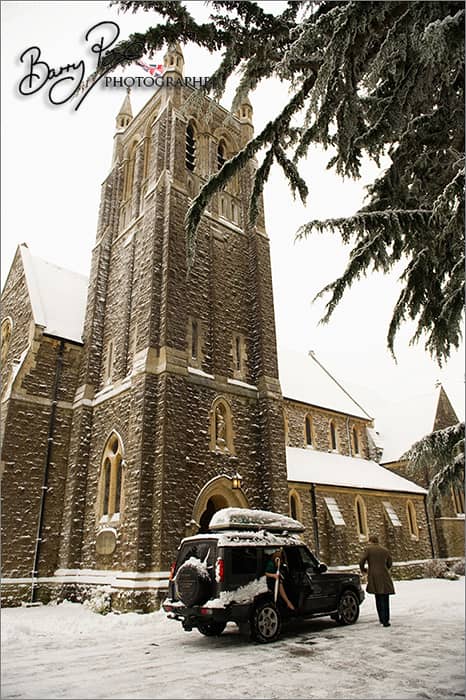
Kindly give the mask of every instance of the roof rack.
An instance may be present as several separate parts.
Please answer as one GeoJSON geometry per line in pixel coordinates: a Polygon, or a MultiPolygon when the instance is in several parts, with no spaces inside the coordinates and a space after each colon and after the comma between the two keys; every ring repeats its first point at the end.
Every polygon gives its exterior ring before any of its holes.
{"type": "Polygon", "coordinates": [[[209,531],[230,530],[239,530],[258,531],[263,530],[276,533],[290,533],[303,532],[305,528],[302,523],[294,519],[275,512],[252,509],[240,508],[225,508],[218,511],[213,515],[209,525],[209,531]]]}

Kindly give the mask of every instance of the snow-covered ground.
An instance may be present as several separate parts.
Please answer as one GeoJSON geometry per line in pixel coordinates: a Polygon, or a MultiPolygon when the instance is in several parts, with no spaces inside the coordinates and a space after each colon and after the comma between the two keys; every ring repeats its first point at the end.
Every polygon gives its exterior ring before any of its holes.
{"type": "Polygon", "coordinates": [[[234,698],[346,698],[383,699],[415,698],[450,699],[464,696],[464,580],[454,581],[431,579],[396,582],[397,595],[391,597],[392,626],[386,629],[378,624],[373,596],[368,595],[362,606],[360,620],[352,627],[340,627],[327,618],[288,623],[278,643],[264,645],[251,643],[231,624],[219,638],[205,638],[196,631],[185,633],[178,622],[168,620],[162,612],[140,615],[135,613],[101,616],[80,605],[67,602],[57,605],[2,610],[2,698],[52,699],[57,698],[212,698],[219,699],[234,698]]]}

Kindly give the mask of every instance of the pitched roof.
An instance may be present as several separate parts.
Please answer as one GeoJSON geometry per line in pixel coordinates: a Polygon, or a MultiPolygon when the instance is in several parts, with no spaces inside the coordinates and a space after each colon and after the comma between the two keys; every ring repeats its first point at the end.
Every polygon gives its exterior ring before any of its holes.
{"type": "Polygon", "coordinates": [[[287,447],[286,452],[288,480],[305,483],[375,490],[422,494],[428,493],[423,488],[385,468],[374,461],[310,449],[287,447]]]}
{"type": "Polygon", "coordinates": [[[330,373],[317,358],[314,354],[306,355],[302,353],[278,347],[279,375],[283,396],[289,399],[302,402],[369,420],[373,419],[330,373]]]}
{"type": "Polygon", "coordinates": [[[31,255],[27,246],[23,243],[19,248],[35,323],[44,327],[44,333],[75,342],[82,342],[82,335],[86,305],[88,277],[59,267],[46,261],[31,255]]]}

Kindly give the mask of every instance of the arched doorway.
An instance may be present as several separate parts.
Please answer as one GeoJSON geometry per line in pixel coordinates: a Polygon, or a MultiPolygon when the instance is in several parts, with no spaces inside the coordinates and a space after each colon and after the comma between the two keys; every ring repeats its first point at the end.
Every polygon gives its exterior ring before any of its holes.
{"type": "Polygon", "coordinates": [[[208,532],[208,526],[214,513],[223,508],[230,507],[238,507],[245,508],[249,507],[247,499],[241,488],[233,488],[233,479],[227,476],[220,476],[214,478],[205,485],[200,492],[194,505],[191,523],[188,534],[194,534],[198,532],[208,532]]]}
{"type": "Polygon", "coordinates": [[[204,533],[208,532],[208,526],[210,522],[211,517],[219,510],[228,506],[226,499],[221,495],[217,495],[209,498],[207,502],[206,507],[200,519],[199,524],[199,533],[204,533]]]}

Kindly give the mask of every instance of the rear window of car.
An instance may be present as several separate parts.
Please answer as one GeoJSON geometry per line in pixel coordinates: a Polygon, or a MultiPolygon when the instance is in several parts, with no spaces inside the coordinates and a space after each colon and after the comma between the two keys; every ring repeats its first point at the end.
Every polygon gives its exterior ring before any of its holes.
{"type": "Polygon", "coordinates": [[[257,548],[251,547],[234,547],[230,549],[231,565],[231,572],[234,575],[249,574],[256,574],[257,570],[257,548]]]}
{"type": "Polygon", "coordinates": [[[214,562],[217,541],[213,540],[201,540],[199,541],[190,541],[183,543],[178,555],[175,571],[176,572],[183,563],[192,557],[203,561],[207,560],[207,566],[209,567],[213,566],[214,562]]]}

